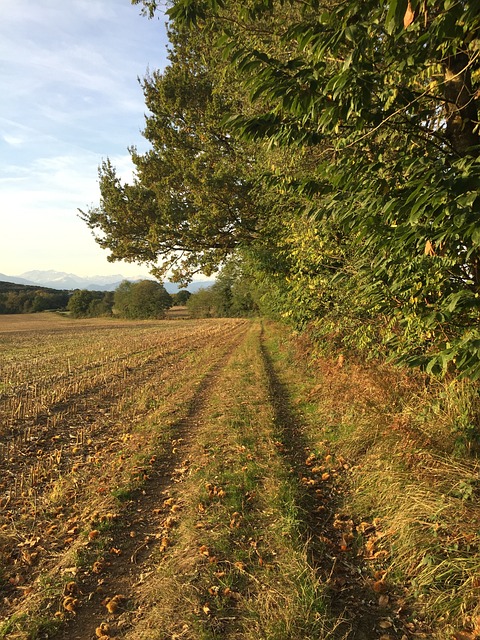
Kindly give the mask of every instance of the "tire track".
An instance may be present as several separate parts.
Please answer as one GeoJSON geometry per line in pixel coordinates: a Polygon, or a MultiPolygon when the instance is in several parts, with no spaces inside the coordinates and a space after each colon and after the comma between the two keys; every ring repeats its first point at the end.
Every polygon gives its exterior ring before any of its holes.
{"type": "Polygon", "coordinates": [[[119,639],[130,628],[137,614],[135,610],[135,590],[156,567],[152,554],[159,554],[167,543],[169,529],[181,513],[181,505],[175,501],[175,484],[187,473],[190,461],[188,457],[189,447],[202,423],[202,414],[229,359],[245,338],[249,326],[246,322],[237,332],[225,338],[225,348],[195,389],[190,398],[185,415],[172,426],[175,436],[171,444],[171,450],[156,459],[151,469],[150,478],[141,489],[135,493],[116,524],[109,546],[113,549],[121,550],[121,554],[111,553],[105,554],[105,568],[100,575],[89,572],[78,581],[78,592],[79,608],[60,632],[55,636],[55,640],[86,640],[95,637],[95,630],[102,622],[110,624],[111,634],[119,639]],[[120,615],[110,614],[105,604],[105,597],[112,597],[119,594],[126,597],[119,604],[120,615]]]}
{"type": "MultiPolygon", "coordinates": [[[[298,503],[303,515],[303,536],[310,564],[329,588],[330,612],[336,623],[331,640],[372,640],[376,638],[390,640],[406,638],[405,629],[394,630],[389,621],[394,617],[394,603],[381,608],[367,578],[370,569],[362,555],[353,548],[350,552],[343,533],[353,524],[349,516],[341,512],[343,500],[341,483],[342,463],[339,473],[325,473],[320,484],[312,466],[317,463],[308,445],[307,426],[301,415],[293,406],[289,390],[267,349],[263,326],[260,347],[269,383],[271,403],[274,409],[277,435],[282,445],[280,449],[292,471],[298,477],[298,503]],[[389,622],[388,634],[382,631],[381,622],[389,622]]],[[[326,470],[321,464],[319,469],[326,470]]]]}

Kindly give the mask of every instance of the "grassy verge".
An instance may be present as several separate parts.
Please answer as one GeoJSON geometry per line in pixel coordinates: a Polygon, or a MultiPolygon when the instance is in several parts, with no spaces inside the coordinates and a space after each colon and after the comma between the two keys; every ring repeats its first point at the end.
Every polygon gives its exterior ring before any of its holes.
{"type": "Polygon", "coordinates": [[[148,612],[128,637],[138,639],[176,637],[198,639],[229,638],[282,640],[332,637],[325,587],[309,559],[308,545],[303,534],[304,518],[301,508],[301,489],[289,459],[285,456],[275,408],[272,402],[271,387],[260,345],[260,326],[254,325],[247,339],[231,358],[203,414],[194,449],[191,453],[192,464],[189,477],[184,480],[176,492],[175,503],[182,507],[178,525],[171,534],[171,546],[165,554],[155,575],[145,586],[143,598],[148,612]]]}
{"type": "Polygon", "coordinates": [[[321,448],[327,442],[332,454],[346,461],[344,473],[338,478],[341,488],[338,509],[350,523],[349,530],[355,555],[366,584],[371,586],[371,597],[386,613],[384,620],[385,638],[409,637],[472,639],[480,636],[479,573],[480,518],[478,461],[476,456],[478,432],[478,388],[466,382],[433,382],[384,366],[363,366],[314,358],[308,345],[291,342],[281,328],[270,326],[269,344],[279,376],[289,388],[298,411],[303,414],[309,437],[321,448]]]}

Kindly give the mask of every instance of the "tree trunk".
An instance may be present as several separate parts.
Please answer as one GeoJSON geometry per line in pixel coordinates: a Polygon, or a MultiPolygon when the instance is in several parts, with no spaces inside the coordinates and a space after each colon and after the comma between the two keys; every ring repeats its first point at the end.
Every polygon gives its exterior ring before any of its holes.
{"type": "Polygon", "coordinates": [[[454,149],[461,156],[479,154],[480,137],[478,131],[474,130],[478,122],[478,115],[475,94],[472,89],[471,74],[468,55],[462,52],[448,58],[445,64],[445,97],[447,126],[446,134],[454,149]]]}

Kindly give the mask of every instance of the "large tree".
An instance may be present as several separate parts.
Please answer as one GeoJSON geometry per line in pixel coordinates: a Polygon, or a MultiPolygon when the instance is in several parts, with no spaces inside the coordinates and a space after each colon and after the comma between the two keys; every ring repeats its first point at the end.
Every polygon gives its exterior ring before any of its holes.
{"type": "MultiPolygon", "coordinates": [[[[240,5],[232,0],[175,0],[170,10],[172,43],[171,63],[163,74],[155,73],[144,82],[146,99],[151,112],[145,132],[153,151],[141,156],[131,150],[138,174],[134,185],[122,185],[108,161],[101,169],[102,202],[84,218],[100,235],[100,243],[111,251],[111,258],[160,262],[167,268],[180,260],[179,276],[216,267],[229,253],[240,248],[275,293],[277,312],[301,325],[315,323],[317,333],[368,348],[381,344],[408,362],[439,370],[451,363],[468,375],[480,375],[480,335],[478,331],[480,296],[479,245],[480,177],[478,115],[480,4],[475,0],[342,0],[250,0],[240,5]]],[[[152,14],[158,8],[155,0],[137,0],[152,14]]]]}
{"type": "Polygon", "coordinates": [[[225,131],[221,124],[222,116],[231,109],[232,98],[218,90],[220,70],[211,65],[212,36],[172,28],[169,33],[171,42],[170,63],[163,72],[155,71],[144,79],[143,86],[148,114],[144,134],[152,149],[140,155],[134,147],[130,151],[137,172],[133,184],[122,184],[109,160],[103,162],[100,171],[101,205],[82,214],[89,227],[96,232],[99,244],[110,251],[110,260],[143,261],[156,268],[155,274],[162,277],[172,268],[176,279],[186,281],[199,270],[209,275],[239,244],[253,240],[258,232],[258,200],[253,183],[251,167],[254,153],[248,150],[251,145],[240,144],[225,131]]]}
{"type": "MultiPolygon", "coordinates": [[[[294,194],[310,195],[309,217],[322,236],[338,237],[336,252],[327,247],[322,259],[302,261],[304,265],[323,262],[332,272],[326,283],[336,300],[343,299],[348,305],[339,304],[345,318],[353,305],[365,310],[371,326],[379,316],[388,317],[382,338],[407,361],[438,370],[452,363],[471,375],[479,375],[480,335],[478,331],[480,296],[479,244],[480,179],[478,103],[480,67],[480,4],[475,0],[370,0],[360,3],[355,0],[255,1],[245,3],[241,21],[231,24],[232,1],[179,0],[169,12],[177,23],[203,28],[213,20],[224,35],[217,42],[249,91],[254,113],[233,113],[228,122],[233,135],[291,149],[316,150],[318,161],[313,171],[277,171],[277,182],[294,194]],[[278,16],[297,7],[295,19],[280,21],[278,16]],[[272,48],[272,35],[264,23],[273,25],[280,45],[272,48]],[[342,255],[342,262],[332,266],[331,254],[342,255]],[[248,37],[253,31],[257,42],[248,37]]],[[[301,259],[294,255],[293,262],[305,281],[301,259]]],[[[326,249],[317,243],[320,253],[326,249]]]]}
{"type": "Polygon", "coordinates": [[[133,319],[164,318],[167,309],[171,307],[173,303],[172,298],[161,283],[150,280],[143,280],[137,282],[123,281],[117,288],[114,295],[114,310],[116,314],[126,318],[133,319]]]}

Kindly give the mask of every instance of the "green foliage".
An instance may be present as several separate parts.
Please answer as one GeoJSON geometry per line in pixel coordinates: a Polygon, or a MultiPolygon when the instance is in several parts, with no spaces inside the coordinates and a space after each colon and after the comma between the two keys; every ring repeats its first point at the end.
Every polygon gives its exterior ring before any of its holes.
{"type": "Polygon", "coordinates": [[[114,309],[116,314],[126,318],[133,319],[162,318],[165,316],[165,311],[172,306],[173,302],[172,298],[165,289],[163,285],[157,282],[150,280],[143,280],[135,283],[127,281],[123,281],[116,290],[114,296],[114,309]]]}
{"type": "Polygon", "coordinates": [[[27,285],[18,285],[11,283],[6,283],[0,282],[0,314],[34,313],[49,310],[58,310],[66,308],[69,298],[69,293],[66,291],[60,291],[44,288],[39,288],[27,285]]]}
{"type": "Polygon", "coordinates": [[[202,318],[217,317],[217,300],[214,291],[210,288],[208,289],[200,289],[189,298],[187,302],[187,308],[192,318],[202,318]]]}
{"type": "Polygon", "coordinates": [[[67,308],[72,317],[78,318],[87,317],[109,316],[112,314],[113,296],[112,292],[101,292],[85,290],[75,290],[68,303],[67,308]]]}
{"type": "MultiPolygon", "coordinates": [[[[477,227],[480,210],[480,147],[478,105],[480,77],[480,7],[476,0],[410,0],[323,2],[316,0],[250,0],[243,4],[227,0],[174,0],[170,9],[171,63],[163,74],[153,73],[143,83],[149,112],[145,134],[153,148],[144,155],[131,151],[138,172],[133,185],[122,185],[109,161],[100,170],[102,200],[99,207],[83,215],[89,227],[100,233],[99,244],[111,250],[111,258],[160,262],[160,273],[176,265],[175,277],[185,280],[199,269],[211,274],[233,252],[248,262],[251,275],[262,294],[255,303],[336,347],[384,356],[437,373],[454,372],[474,378],[480,377],[480,234],[477,227]]],[[[215,314],[232,314],[232,288],[219,282],[215,314]]],[[[137,0],[149,15],[154,15],[158,2],[137,0]]]]}
{"type": "Polygon", "coordinates": [[[195,35],[172,29],[170,35],[173,47],[170,64],[163,73],[155,71],[144,79],[143,86],[148,111],[144,133],[152,149],[143,155],[131,148],[132,159],[136,168],[136,180],[130,185],[121,183],[110,161],[103,162],[99,172],[101,197],[100,206],[80,214],[97,235],[97,243],[110,251],[109,260],[143,261],[155,267],[155,276],[162,277],[173,268],[173,279],[184,283],[197,271],[210,275],[239,243],[254,238],[258,213],[247,151],[224,131],[220,121],[233,99],[213,89],[219,72],[206,64],[213,45],[212,36],[207,33],[195,35]]]}
{"type": "Polygon", "coordinates": [[[268,277],[278,285],[277,306],[284,307],[280,313],[302,326],[313,322],[321,336],[335,333],[341,345],[377,350],[379,344],[396,359],[438,373],[455,369],[471,377],[480,377],[480,346],[478,330],[480,291],[478,216],[480,212],[477,91],[480,76],[479,47],[480,6],[475,1],[409,3],[405,0],[361,3],[350,1],[333,5],[311,1],[254,3],[255,17],[244,14],[244,24],[235,28],[228,19],[234,3],[208,4],[186,0],[174,4],[169,15],[185,26],[197,21],[206,28],[212,21],[223,34],[216,43],[249,92],[249,112],[237,110],[224,120],[233,135],[269,147],[295,147],[318,161],[292,172],[290,167],[275,167],[264,187],[290,196],[294,209],[292,229],[281,229],[272,251],[260,252],[268,277]],[[307,221],[333,245],[316,244],[316,250],[294,255],[303,244],[301,228],[307,221]],[[251,37],[259,18],[270,27],[251,37]],[[270,269],[272,252],[280,268],[270,269]],[[293,19],[280,21],[280,14],[293,19]]]}
{"type": "Polygon", "coordinates": [[[214,284],[207,289],[202,289],[190,297],[187,302],[187,306],[192,317],[240,317],[257,315],[258,305],[256,299],[257,286],[252,276],[246,272],[246,265],[236,256],[229,260],[223,267],[214,284]]]}
{"type": "Polygon", "coordinates": [[[177,293],[173,294],[172,295],[173,304],[175,305],[182,306],[186,305],[188,301],[192,294],[191,292],[185,289],[180,289],[177,293]]]}

